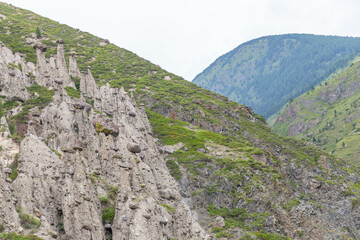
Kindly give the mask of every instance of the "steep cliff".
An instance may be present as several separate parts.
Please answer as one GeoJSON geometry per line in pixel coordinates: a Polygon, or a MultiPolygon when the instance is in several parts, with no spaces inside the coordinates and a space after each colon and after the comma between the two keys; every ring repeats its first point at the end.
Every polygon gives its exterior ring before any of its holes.
{"type": "MultiPolygon", "coordinates": [[[[36,68],[30,64],[21,71],[14,66],[27,66],[23,59],[4,46],[0,47],[1,85],[1,95],[5,97],[5,105],[10,101],[19,100],[19,106],[12,110],[5,110],[1,119],[1,136],[5,141],[0,144],[2,148],[0,160],[1,202],[1,226],[8,231],[27,233],[34,232],[43,239],[103,239],[112,237],[114,239],[204,239],[206,234],[193,217],[189,208],[181,199],[176,181],[170,176],[163,158],[158,151],[153,138],[150,125],[143,106],[138,107],[134,101],[123,89],[111,88],[107,85],[98,88],[90,72],[81,75],[79,98],[69,96],[67,92],[78,92],[69,86],[74,86],[66,67],[63,46],[63,41],[59,41],[58,53],[55,66],[52,58],[46,60],[44,53],[46,49],[45,45],[34,44],[38,56],[36,68]],[[15,138],[9,140],[10,132],[6,118],[13,127],[11,136],[17,135],[20,146],[15,143],[15,138]],[[44,92],[50,92],[50,100],[44,105],[44,92]],[[168,211],[167,206],[174,208],[176,212],[168,211]],[[34,80],[26,76],[36,76],[34,80]],[[36,86],[36,92],[30,93],[36,86]]],[[[76,69],[73,59],[71,69],[76,69]]]]}

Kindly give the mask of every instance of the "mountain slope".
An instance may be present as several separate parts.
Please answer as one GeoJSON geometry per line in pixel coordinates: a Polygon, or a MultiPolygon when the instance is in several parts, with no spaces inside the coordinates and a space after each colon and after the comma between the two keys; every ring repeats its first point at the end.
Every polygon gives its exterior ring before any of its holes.
{"type": "Polygon", "coordinates": [[[303,138],[313,142],[328,152],[330,152],[341,158],[358,163],[360,155],[358,148],[358,143],[360,139],[359,130],[359,126],[360,118],[359,114],[360,82],[360,62],[354,62],[351,66],[329,81],[297,98],[287,106],[285,110],[280,114],[274,127],[274,131],[280,134],[290,136],[295,136],[298,138],[303,138]]]}
{"type": "Polygon", "coordinates": [[[0,114],[1,118],[0,193],[0,232],[33,233],[44,239],[209,239],[213,238],[244,239],[355,239],[360,237],[359,206],[358,167],[335,158],[306,142],[278,136],[272,132],[262,117],[253,113],[251,109],[190,83],[127,51],[109,43],[105,40],[44,18],[30,12],[1,3],[1,13],[7,18],[0,21],[1,39],[4,45],[0,49],[0,114]],[[37,26],[43,38],[36,38],[37,26]]]}
{"type": "Polygon", "coordinates": [[[320,36],[305,34],[287,34],[259,38],[242,44],[233,50],[220,57],[201,73],[194,78],[193,83],[210,90],[221,94],[237,102],[251,106],[255,112],[262,115],[267,118],[278,111],[285,103],[305,92],[326,78],[337,69],[345,66],[354,56],[360,52],[360,38],[339,37],[329,36],[320,36]]]}

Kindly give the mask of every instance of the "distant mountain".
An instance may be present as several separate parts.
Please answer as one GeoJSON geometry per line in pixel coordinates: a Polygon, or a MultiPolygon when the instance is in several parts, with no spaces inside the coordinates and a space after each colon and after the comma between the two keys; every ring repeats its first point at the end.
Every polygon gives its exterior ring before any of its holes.
{"type": "Polygon", "coordinates": [[[333,79],[310,91],[293,100],[278,117],[273,129],[279,134],[289,136],[294,136],[298,138],[303,138],[314,143],[327,151],[336,155],[336,156],[349,161],[358,161],[360,154],[358,144],[360,141],[360,62],[356,62],[333,79]]]}
{"type": "Polygon", "coordinates": [[[360,38],[329,36],[322,36],[306,34],[287,34],[259,38],[242,44],[233,50],[220,57],[193,80],[194,83],[204,88],[226,96],[235,101],[243,104],[250,105],[256,113],[260,114],[267,118],[281,109],[281,107],[291,99],[296,97],[307,91],[325,79],[337,69],[344,67],[356,54],[360,52],[360,38]]]}

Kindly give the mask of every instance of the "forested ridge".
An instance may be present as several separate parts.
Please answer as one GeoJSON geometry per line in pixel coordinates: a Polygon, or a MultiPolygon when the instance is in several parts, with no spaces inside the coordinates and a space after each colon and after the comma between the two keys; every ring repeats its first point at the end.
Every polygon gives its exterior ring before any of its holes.
{"type": "Polygon", "coordinates": [[[323,36],[304,34],[286,34],[284,35],[268,36],[252,40],[241,45],[220,57],[193,80],[195,84],[228,97],[233,100],[243,104],[250,105],[256,113],[260,114],[267,118],[278,111],[285,103],[292,99],[309,90],[316,85],[321,82],[338,69],[345,67],[354,56],[358,54],[360,49],[360,39],[351,37],[323,36]]]}

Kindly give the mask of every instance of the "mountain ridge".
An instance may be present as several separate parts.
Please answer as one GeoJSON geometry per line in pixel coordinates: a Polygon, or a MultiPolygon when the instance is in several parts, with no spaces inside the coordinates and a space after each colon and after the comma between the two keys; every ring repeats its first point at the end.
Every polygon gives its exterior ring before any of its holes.
{"type": "Polygon", "coordinates": [[[217,59],[201,73],[194,78],[193,82],[208,89],[229,97],[231,99],[251,106],[256,112],[268,118],[277,111],[288,101],[316,85],[338,68],[346,65],[349,60],[353,58],[353,55],[359,53],[359,38],[326,36],[307,34],[286,34],[261,37],[242,44],[217,59]],[[302,81],[301,87],[298,87],[297,81],[302,81]]]}

